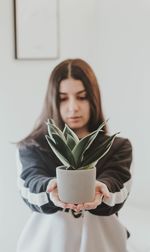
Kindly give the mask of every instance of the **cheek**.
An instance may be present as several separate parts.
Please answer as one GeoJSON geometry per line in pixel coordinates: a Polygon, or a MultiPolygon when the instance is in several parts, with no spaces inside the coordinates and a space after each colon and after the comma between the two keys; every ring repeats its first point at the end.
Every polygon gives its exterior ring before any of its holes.
{"type": "Polygon", "coordinates": [[[85,109],[85,110],[87,117],[90,117],[90,105],[91,104],[87,103],[85,109]]]}
{"type": "Polygon", "coordinates": [[[62,105],[64,104],[60,104],[59,109],[61,117],[63,118],[65,114],[65,106],[62,105]]]}

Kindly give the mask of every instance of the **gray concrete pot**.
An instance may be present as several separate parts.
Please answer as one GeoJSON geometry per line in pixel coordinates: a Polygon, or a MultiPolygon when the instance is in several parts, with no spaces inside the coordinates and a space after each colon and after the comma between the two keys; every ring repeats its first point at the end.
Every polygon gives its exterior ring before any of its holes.
{"type": "Polygon", "coordinates": [[[82,203],[89,202],[94,200],[95,192],[96,169],[94,166],[92,169],[76,170],[66,170],[66,166],[60,166],[56,168],[56,173],[58,190],[58,194],[61,201],[66,203],[70,203],[77,204],[82,203]]]}

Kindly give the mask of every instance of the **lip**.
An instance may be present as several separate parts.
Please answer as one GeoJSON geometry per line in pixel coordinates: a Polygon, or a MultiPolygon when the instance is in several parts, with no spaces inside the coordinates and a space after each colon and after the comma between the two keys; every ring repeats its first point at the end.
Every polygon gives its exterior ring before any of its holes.
{"type": "Polygon", "coordinates": [[[70,116],[72,117],[68,117],[68,119],[74,119],[82,117],[80,116],[70,116]]]}
{"type": "Polygon", "coordinates": [[[68,120],[78,120],[82,117],[80,116],[76,116],[72,117],[68,117],[68,120]]]}

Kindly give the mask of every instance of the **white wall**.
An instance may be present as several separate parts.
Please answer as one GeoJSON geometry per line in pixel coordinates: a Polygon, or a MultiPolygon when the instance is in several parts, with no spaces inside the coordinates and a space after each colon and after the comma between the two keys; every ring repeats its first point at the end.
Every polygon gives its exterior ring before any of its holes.
{"type": "Polygon", "coordinates": [[[50,72],[55,65],[63,59],[70,57],[80,57],[86,60],[96,68],[98,60],[97,53],[98,44],[97,21],[97,1],[83,0],[59,0],[60,26],[60,57],[58,60],[20,61],[14,59],[14,37],[13,14],[13,8],[12,1],[1,0],[0,17],[0,67],[1,71],[0,78],[0,116],[1,120],[0,129],[0,148],[1,154],[0,177],[0,196],[1,200],[0,215],[0,251],[6,252],[10,251],[15,252],[16,242],[25,222],[30,214],[30,210],[24,204],[19,196],[16,184],[16,171],[15,146],[9,143],[18,140],[27,134],[31,130],[36,119],[40,112],[50,72]]]}
{"type": "Polygon", "coordinates": [[[149,96],[150,90],[149,82],[150,84],[150,31],[149,27],[150,21],[150,1],[146,0],[112,0],[106,0],[104,1],[99,1],[99,30],[98,28],[99,38],[98,54],[99,62],[100,78],[104,99],[104,104],[107,117],[110,118],[110,127],[113,132],[121,131],[121,135],[128,137],[132,143],[134,151],[134,162],[133,167],[134,171],[133,188],[130,200],[141,207],[150,207],[150,198],[148,193],[150,190],[150,185],[149,181],[150,173],[149,165],[150,163],[149,146],[150,132],[149,134],[150,124],[149,110],[150,104],[149,96]]]}
{"type": "Polygon", "coordinates": [[[18,140],[30,131],[40,111],[47,84],[50,71],[60,60],[70,57],[80,57],[86,60],[93,66],[101,84],[104,106],[106,117],[110,118],[109,124],[111,132],[120,131],[122,135],[131,139],[134,149],[134,179],[133,190],[130,198],[131,204],[150,206],[149,198],[147,193],[150,188],[148,181],[150,173],[149,171],[148,142],[150,121],[148,110],[148,103],[149,87],[148,83],[150,79],[148,71],[150,63],[149,59],[150,49],[150,34],[149,30],[150,16],[150,2],[147,0],[128,0],[124,1],[120,0],[107,0],[103,1],[97,0],[59,0],[60,4],[60,59],[51,61],[19,61],[14,59],[14,38],[13,15],[13,8],[12,1],[1,0],[0,17],[0,67],[1,71],[0,78],[0,115],[1,119],[0,130],[0,147],[1,155],[0,178],[0,196],[1,200],[0,215],[0,248],[2,252],[15,251],[16,242],[19,234],[23,227],[30,213],[30,211],[21,200],[18,194],[16,183],[15,147],[9,143],[18,140]]]}

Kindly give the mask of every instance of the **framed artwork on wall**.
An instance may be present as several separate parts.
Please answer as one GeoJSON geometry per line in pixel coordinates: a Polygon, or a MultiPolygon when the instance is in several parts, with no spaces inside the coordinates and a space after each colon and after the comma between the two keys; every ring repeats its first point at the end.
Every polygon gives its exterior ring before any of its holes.
{"type": "Polygon", "coordinates": [[[32,59],[55,59],[59,57],[59,11],[58,0],[14,0],[15,27],[15,59],[25,59],[29,60],[32,59]]]}

